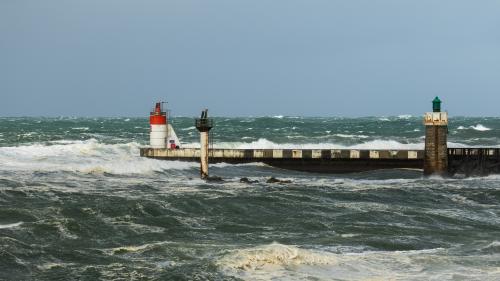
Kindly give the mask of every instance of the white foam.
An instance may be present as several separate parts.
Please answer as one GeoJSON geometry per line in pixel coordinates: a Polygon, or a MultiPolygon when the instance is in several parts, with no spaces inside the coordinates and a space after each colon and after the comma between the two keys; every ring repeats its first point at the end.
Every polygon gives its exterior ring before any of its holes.
{"type": "Polygon", "coordinates": [[[466,127],[462,126],[460,126],[456,129],[458,130],[462,130],[471,129],[478,131],[487,131],[491,130],[491,128],[485,127],[485,126],[481,124],[476,124],[478,125],[466,127]]]}
{"type": "Polygon", "coordinates": [[[9,170],[34,171],[69,171],[89,173],[138,174],[147,173],[172,169],[181,170],[197,167],[196,163],[173,161],[156,160],[138,156],[140,144],[136,143],[112,144],[103,144],[94,139],[84,141],[70,141],[66,140],[54,142],[54,145],[46,145],[38,144],[25,146],[11,147],[0,147],[0,163],[2,163],[2,169],[9,170]]]}
{"type": "MultiPolygon", "coordinates": [[[[272,244],[231,251],[215,262],[224,274],[247,280],[333,280],[390,280],[449,280],[461,276],[466,280],[497,280],[500,276],[500,271],[498,267],[473,264],[462,262],[468,257],[449,256],[443,248],[408,251],[369,251],[359,252],[359,249],[351,249],[347,247],[341,247],[331,252],[326,249],[306,249],[295,246],[272,243],[272,244]]],[[[497,256],[481,256],[487,260],[497,260],[497,256]]]]}
{"type": "Polygon", "coordinates": [[[209,165],[212,167],[222,168],[231,167],[264,167],[268,166],[268,165],[262,162],[253,162],[247,163],[233,164],[222,162],[220,163],[216,163],[209,165]]]}
{"type": "Polygon", "coordinates": [[[166,244],[168,244],[168,242],[155,242],[157,243],[153,243],[135,246],[132,245],[126,246],[117,247],[109,249],[105,249],[104,251],[111,255],[129,253],[136,252],[140,252],[146,250],[166,244]]]}
{"type": "Polygon", "coordinates": [[[487,131],[491,130],[491,129],[484,126],[480,124],[475,125],[477,126],[471,126],[470,128],[477,131],[487,131]]]}
{"type": "Polygon", "coordinates": [[[483,250],[488,249],[495,249],[500,248],[500,241],[494,241],[482,248],[483,250]]]}
{"type": "Polygon", "coordinates": [[[231,268],[245,270],[252,270],[261,269],[265,267],[274,265],[283,266],[306,264],[334,264],[339,262],[335,257],[321,253],[316,253],[312,251],[300,249],[294,246],[289,246],[277,243],[271,243],[273,244],[246,249],[236,251],[219,261],[219,264],[231,268]]]}
{"type": "Polygon", "coordinates": [[[369,136],[364,135],[360,135],[344,134],[336,134],[333,136],[337,136],[343,138],[363,138],[361,139],[369,138],[369,136]]]}
{"type": "MultiPolygon", "coordinates": [[[[410,150],[424,150],[424,143],[403,143],[393,140],[375,140],[353,145],[345,145],[331,142],[319,143],[276,143],[264,138],[261,138],[256,141],[250,142],[222,142],[214,143],[214,148],[233,149],[377,149],[410,150]]],[[[200,147],[199,143],[188,143],[183,145],[183,147],[198,148],[200,147]]]]}
{"type": "Polygon", "coordinates": [[[345,234],[341,234],[340,236],[343,238],[351,238],[356,237],[362,235],[360,234],[349,233],[345,234]]]}
{"type": "Polygon", "coordinates": [[[0,229],[14,228],[19,226],[23,224],[23,222],[19,222],[15,223],[2,225],[0,223],[0,229]]]}

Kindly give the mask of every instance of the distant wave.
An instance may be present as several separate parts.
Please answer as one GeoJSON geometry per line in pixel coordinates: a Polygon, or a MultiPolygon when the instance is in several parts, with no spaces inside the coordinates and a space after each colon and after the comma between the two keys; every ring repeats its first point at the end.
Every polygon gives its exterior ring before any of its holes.
{"type": "Polygon", "coordinates": [[[491,129],[484,126],[480,124],[475,125],[477,126],[471,126],[470,128],[475,130],[478,131],[487,131],[491,130],[491,129]]]}
{"type": "MultiPolygon", "coordinates": [[[[416,143],[402,143],[395,140],[374,140],[352,145],[346,145],[332,142],[314,143],[277,143],[264,138],[261,138],[256,141],[250,142],[218,142],[214,143],[214,148],[225,149],[359,149],[368,150],[372,149],[389,150],[423,150],[425,145],[424,141],[416,143]]],[[[471,147],[483,147],[453,142],[448,142],[448,147],[454,148],[471,147]]],[[[182,147],[189,148],[199,148],[201,144],[197,143],[186,143],[182,145],[182,147]]]]}
{"type": "Polygon", "coordinates": [[[364,135],[360,135],[344,134],[334,134],[334,136],[336,136],[344,138],[369,138],[369,136],[364,135]]]}
{"type": "Polygon", "coordinates": [[[409,114],[401,114],[403,115],[393,116],[388,116],[378,117],[374,117],[372,118],[376,118],[380,121],[390,121],[400,119],[406,120],[414,118],[413,117],[413,116],[409,114]]]}
{"type": "Polygon", "coordinates": [[[462,130],[471,129],[478,131],[488,131],[492,129],[487,127],[486,127],[481,124],[476,124],[478,125],[466,127],[462,126],[460,126],[456,129],[458,130],[462,130]]]}
{"type": "MultiPolygon", "coordinates": [[[[374,140],[349,146],[336,143],[277,143],[264,138],[261,138],[256,141],[250,142],[218,142],[214,143],[214,148],[237,149],[410,149],[419,150],[424,148],[424,143],[412,143],[406,144],[393,140],[374,140]]],[[[184,145],[184,147],[189,147],[198,148],[200,147],[199,143],[189,143],[184,145]]]]}

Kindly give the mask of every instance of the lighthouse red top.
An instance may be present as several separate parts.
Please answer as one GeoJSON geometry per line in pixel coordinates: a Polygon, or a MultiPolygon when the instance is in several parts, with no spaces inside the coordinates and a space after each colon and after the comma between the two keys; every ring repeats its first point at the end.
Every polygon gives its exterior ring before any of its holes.
{"type": "Polygon", "coordinates": [[[161,102],[157,102],[155,106],[154,111],[150,112],[150,125],[163,125],[167,124],[167,120],[166,113],[167,112],[163,111],[162,104],[161,102]]]}

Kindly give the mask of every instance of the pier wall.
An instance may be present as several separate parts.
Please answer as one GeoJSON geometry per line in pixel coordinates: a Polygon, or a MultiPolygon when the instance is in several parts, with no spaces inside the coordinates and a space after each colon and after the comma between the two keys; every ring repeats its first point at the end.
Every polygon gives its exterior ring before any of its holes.
{"type": "Polygon", "coordinates": [[[462,174],[466,176],[470,176],[475,175],[482,176],[490,174],[500,174],[500,148],[448,148],[448,173],[451,175],[458,174],[462,174]]]}
{"type": "MultiPolygon", "coordinates": [[[[423,169],[425,154],[423,150],[382,150],[324,149],[209,149],[209,163],[219,163],[223,162],[233,164],[257,162],[261,162],[275,167],[292,170],[327,173],[345,173],[384,169],[397,169],[404,168],[423,169]]],[[[448,164],[447,162],[448,175],[461,174],[466,176],[496,174],[500,174],[500,148],[447,148],[448,164]]],[[[193,148],[177,149],[173,150],[169,149],[141,148],[140,152],[142,156],[156,159],[200,162],[200,150],[193,148]]]]}
{"type": "MultiPolygon", "coordinates": [[[[313,172],[336,173],[344,173],[383,169],[410,168],[419,169],[423,168],[424,150],[365,150],[343,149],[240,149],[209,149],[209,163],[216,163],[224,162],[234,164],[256,162],[261,162],[276,167],[286,169],[313,172]]],[[[158,159],[188,161],[194,161],[198,162],[200,158],[200,150],[188,148],[171,150],[167,149],[141,148],[141,156],[158,159]]]]}

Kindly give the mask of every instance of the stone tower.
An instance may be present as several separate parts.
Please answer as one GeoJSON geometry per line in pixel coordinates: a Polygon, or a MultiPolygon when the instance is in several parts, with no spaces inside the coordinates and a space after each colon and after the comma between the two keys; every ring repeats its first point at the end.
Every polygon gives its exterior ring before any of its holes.
{"type": "Polygon", "coordinates": [[[448,117],[447,112],[441,112],[441,101],[437,96],[433,101],[433,112],[427,112],[424,117],[425,133],[425,145],[424,168],[424,175],[429,175],[433,174],[442,175],[446,175],[448,171],[448,156],[447,145],[448,123],[448,117]]]}

